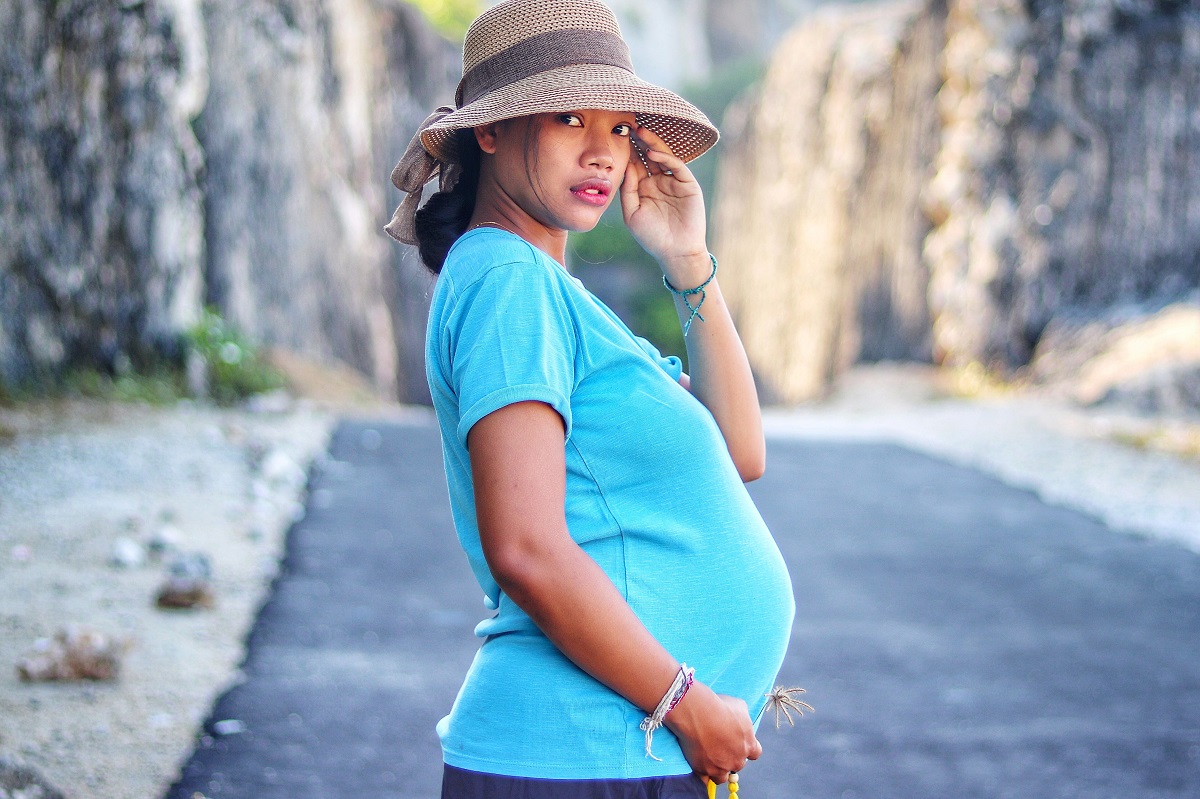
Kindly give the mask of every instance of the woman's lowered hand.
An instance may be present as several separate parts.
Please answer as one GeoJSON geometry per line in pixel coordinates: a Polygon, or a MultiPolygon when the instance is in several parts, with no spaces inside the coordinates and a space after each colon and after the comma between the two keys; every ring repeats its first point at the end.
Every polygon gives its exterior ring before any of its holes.
{"type": "Polygon", "coordinates": [[[748,760],[757,760],[763,749],[756,738],[746,703],[738,698],[717,694],[701,683],[696,682],[683,699],[666,717],[665,724],[676,736],[687,760],[695,773],[718,783],[725,783],[732,772],[740,771],[748,760]]]}

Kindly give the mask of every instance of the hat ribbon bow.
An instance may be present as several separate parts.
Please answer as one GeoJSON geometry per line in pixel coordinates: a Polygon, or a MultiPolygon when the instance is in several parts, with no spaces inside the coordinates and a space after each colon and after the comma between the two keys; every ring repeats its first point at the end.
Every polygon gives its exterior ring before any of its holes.
{"type": "Polygon", "coordinates": [[[416,245],[415,217],[421,200],[424,186],[438,173],[440,191],[451,191],[461,172],[459,164],[438,160],[426,149],[422,141],[422,134],[430,127],[454,111],[452,107],[442,106],[424,120],[409,143],[404,155],[391,173],[392,184],[407,195],[393,214],[391,222],[385,226],[385,231],[394,239],[405,244],[416,245]]]}

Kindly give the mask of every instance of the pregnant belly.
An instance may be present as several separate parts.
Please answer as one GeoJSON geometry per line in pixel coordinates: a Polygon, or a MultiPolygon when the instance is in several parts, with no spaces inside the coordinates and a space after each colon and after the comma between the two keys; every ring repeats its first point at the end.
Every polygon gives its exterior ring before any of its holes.
{"type": "Polygon", "coordinates": [[[642,551],[630,546],[625,565],[630,604],[653,634],[678,659],[696,668],[696,677],[720,692],[743,698],[754,711],[761,703],[762,695],[771,688],[787,650],[794,614],[794,601],[789,573],[777,546],[765,526],[759,522],[731,532],[719,531],[709,539],[694,536],[688,547],[671,551],[650,544],[642,551]]]}

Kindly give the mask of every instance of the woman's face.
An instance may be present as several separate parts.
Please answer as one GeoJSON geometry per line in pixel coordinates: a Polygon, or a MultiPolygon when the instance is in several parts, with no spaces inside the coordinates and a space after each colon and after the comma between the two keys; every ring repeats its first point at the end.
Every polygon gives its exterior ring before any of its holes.
{"type": "Polygon", "coordinates": [[[630,136],[636,125],[634,113],[590,110],[562,113],[545,114],[505,121],[489,127],[495,133],[480,135],[481,148],[493,155],[493,174],[502,191],[528,215],[549,228],[572,231],[592,230],[618,191],[632,154],[630,136]]]}

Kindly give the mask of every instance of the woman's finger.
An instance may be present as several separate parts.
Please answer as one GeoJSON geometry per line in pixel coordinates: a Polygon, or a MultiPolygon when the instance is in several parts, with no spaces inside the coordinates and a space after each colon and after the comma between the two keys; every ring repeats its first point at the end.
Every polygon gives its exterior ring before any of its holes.
{"type": "Polygon", "coordinates": [[[693,177],[683,160],[671,153],[655,149],[648,152],[648,156],[659,168],[663,174],[672,175],[685,180],[693,177]]]}
{"type": "Polygon", "coordinates": [[[761,757],[763,750],[762,746],[758,739],[754,738],[750,753],[748,755],[748,760],[756,760],[761,757]]]}
{"type": "Polygon", "coordinates": [[[631,160],[626,169],[624,177],[619,188],[623,214],[627,220],[640,206],[639,184],[643,178],[639,171],[645,169],[640,164],[636,164],[631,160]]]}
{"type": "Polygon", "coordinates": [[[656,174],[660,174],[664,171],[662,165],[648,156],[655,151],[652,143],[640,138],[633,136],[631,138],[635,158],[645,170],[645,177],[649,177],[656,174]]]}
{"type": "Polygon", "coordinates": [[[629,168],[635,171],[639,179],[651,176],[650,166],[650,162],[646,156],[646,152],[649,148],[645,143],[632,136],[630,137],[631,155],[629,164],[629,168]]]}
{"type": "Polygon", "coordinates": [[[684,161],[677,157],[661,137],[648,128],[641,127],[636,130],[635,138],[638,145],[638,155],[643,157],[643,162],[651,162],[656,169],[649,169],[649,164],[647,164],[649,174],[660,174],[673,175],[682,170],[689,178],[691,173],[686,168],[684,161]]]}

